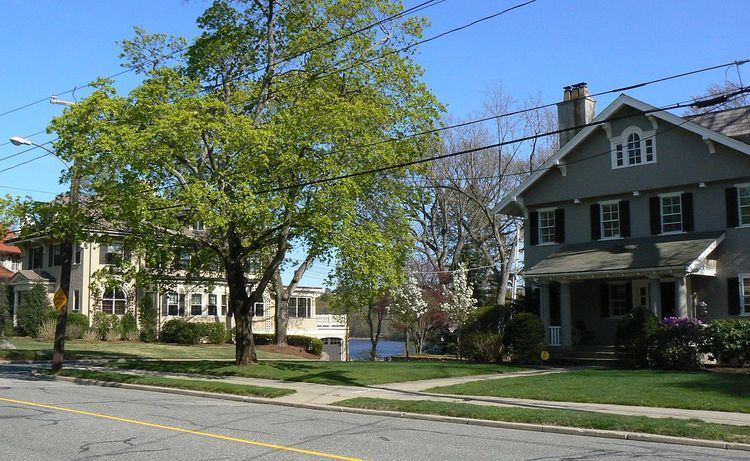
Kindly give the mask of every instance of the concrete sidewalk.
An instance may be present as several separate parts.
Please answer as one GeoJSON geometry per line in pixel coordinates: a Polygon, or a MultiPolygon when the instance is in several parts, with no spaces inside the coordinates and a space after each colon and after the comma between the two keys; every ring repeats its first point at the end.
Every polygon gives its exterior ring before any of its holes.
{"type": "Polygon", "coordinates": [[[490,406],[536,409],[549,409],[582,411],[633,416],[643,416],[661,418],[696,419],[708,422],[731,425],[750,426],[750,414],[740,413],[622,405],[590,403],[542,401],[538,400],[480,396],[455,396],[425,392],[423,389],[487,379],[511,379],[515,377],[566,372],[570,369],[533,370],[498,374],[468,376],[357,387],[342,385],[330,385],[239,377],[210,377],[203,375],[153,372],[149,371],[113,369],[89,366],[79,368],[143,375],[198,379],[213,381],[217,380],[239,384],[294,389],[296,393],[272,400],[278,402],[304,404],[329,405],[342,400],[360,397],[407,400],[426,400],[442,402],[467,403],[490,406]]]}

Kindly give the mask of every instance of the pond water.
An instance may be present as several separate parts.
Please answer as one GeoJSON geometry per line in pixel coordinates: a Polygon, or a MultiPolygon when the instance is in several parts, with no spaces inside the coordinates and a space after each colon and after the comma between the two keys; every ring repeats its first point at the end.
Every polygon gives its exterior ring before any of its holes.
{"type": "MultiPolygon", "coordinates": [[[[350,360],[368,360],[371,344],[369,339],[349,339],[349,350],[350,360]]],[[[382,358],[398,355],[404,355],[405,349],[405,345],[403,341],[385,340],[379,340],[377,350],[378,355],[382,358]]]]}

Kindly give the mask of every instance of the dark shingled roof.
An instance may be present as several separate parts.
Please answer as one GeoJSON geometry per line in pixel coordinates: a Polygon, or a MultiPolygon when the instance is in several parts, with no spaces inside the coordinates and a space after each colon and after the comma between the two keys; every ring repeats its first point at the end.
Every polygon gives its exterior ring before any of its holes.
{"type": "Polygon", "coordinates": [[[15,274],[22,276],[28,280],[32,282],[49,282],[54,283],[56,280],[54,276],[45,271],[35,270],[27,270],[20,270],[15,274]]]}
{"type": "Polygon", "coordinates": [[[700,115],[696,117],[686,117],[690,120],[699,125],[746,143],[750,144],[750,105],[738,108],[730,109],[714,113],[700,115]]]}
{"type": "Polygon", "coordinates": [[[660,270],[685,268],[698,258],[706,249],[722,236],[723,232],[712,232],[708,233],[685,234],[593,242],[566,245],[525,271],[524,276],[528,277],[583,273],[614,273],[644,269],[660,270]]]}

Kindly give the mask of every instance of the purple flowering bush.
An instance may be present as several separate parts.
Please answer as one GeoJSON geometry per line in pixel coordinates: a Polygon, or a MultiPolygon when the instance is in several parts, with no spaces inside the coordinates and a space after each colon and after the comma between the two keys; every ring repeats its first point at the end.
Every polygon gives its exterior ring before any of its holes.
{"type": "Polygon", "coordinates": [[[704,328],[701,320],[684,317],[669,317],[663,319],[654,334],[649,353],[649,358],[654,367],[658,368],[688,371],[693,371],[700,367],[699,355],[704,341],[704,328]]]}

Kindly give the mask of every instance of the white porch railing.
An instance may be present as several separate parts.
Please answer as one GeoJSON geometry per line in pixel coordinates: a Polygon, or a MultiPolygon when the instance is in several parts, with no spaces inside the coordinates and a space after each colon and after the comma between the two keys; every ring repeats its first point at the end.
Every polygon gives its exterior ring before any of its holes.
{"type": "Polygon", "coordinates": [[[326,315],[316,315],[317,328],[344,328],[346,325],[346,315],[332,315],[328,314],[326,315]]]}
{"type": "Polygon", "coordinates": [[[561,333],[561,326],[549,326],[549,346],[561,346],[561,339],[560,341],[561,333]]]}

